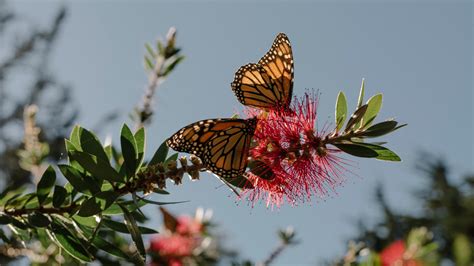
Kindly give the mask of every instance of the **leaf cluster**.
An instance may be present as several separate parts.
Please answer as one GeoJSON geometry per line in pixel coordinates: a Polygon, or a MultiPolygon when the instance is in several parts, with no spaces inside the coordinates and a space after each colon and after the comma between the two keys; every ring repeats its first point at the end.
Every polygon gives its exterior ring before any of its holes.
{"type": "Polygon", "coordinates": [[[150,191],[167,194],[162,188],[155,187],[156,176],[140,174],[153,164],[166,169],[165,162],[176,158],[176,154],[167,158],[168,149],[162,145],[155,153],[150,162],[144,162],[145,152],[145,131],[142,127],[134,133],[125,125],[121,129],[120,140],[121,153],[111,145],[104,146],[93,132],[79,126],[74,127],[68,139],[65,140],[68,159],[67,163],[58,165],[59,171],[67,182],[63,187],[57,181],[59,173],[51,166],[45,171],[33,192],[25,193],[21,190],[5,191],[0,196],[0,223],[9,227],[9,233],[2,229],[0,235],[6,244],[26,243],[32,235],[44,242],[51,241],[74,258],[83,262],[89,262],[97,258],[98,254],[102,252],[138,264],[144,264],[146,254],[142,234],[157,233],[154,229],[139,226],[139,222],[147,219],[139,209],[146,204],[164,205],[168,203],[153,201],[145,198],[150,191]],[[132,252],[118,248],[105,238],[99,236],[117,232],[130,235],[134,245],[132,252]]]}
{"type": "Polygon", "coordinates": [[[374,158],[387,161],[401,161],[400,157],[394,152],[384,146],[385,142],[366,142],[366,139],[380,137],[390,133],[402,127],[406,126],[406,124],[399,125],[398,122],[392,119],[373,124],[374,121],[381,109],[383,97],[381,93],[375,95],[371,97],[364,104],[365,82],[363,79],[360,90],[357,107],[353,113],[348,117],[348,111],[347,102],[345,94],[341,91],[338,95],[335,108],[335,120],[336,128],[334,133],[325,141],[344,152],[354,156],[368,158],[374,158]]]}

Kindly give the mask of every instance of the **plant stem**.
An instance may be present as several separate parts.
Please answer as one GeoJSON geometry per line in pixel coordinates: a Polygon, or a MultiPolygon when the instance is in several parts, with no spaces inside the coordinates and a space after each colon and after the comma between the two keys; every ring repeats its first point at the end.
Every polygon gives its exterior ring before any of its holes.
{"type": "MultiPolygon", "coordinates": [[[[141,191],[146,191],[150,187],[154,185],[159,184],[160,179],[158,177],[160,176],[164,179],[172,179],[177,185],[176,177],[182,177],[186,173],[190,173],[196,171],[207,171],[201,163],[198,164],[184,165],[181,167],[168,170],[158,174],[151,178],[144,177],[137,179],[133,182],[122,187],[115,189],[115,192],[121,196],[141,191]]],[[[81,204],[72,203],[71,205],[57,208],[51,207],[22,208],[18,209],[7,209],[3,210],[4,213],[13,216],[20,216],[28,214],[36,211],[45,214],[62,214],[67,213],[71,214],[81,204]]]]}
{"type": "Polygon", "coordinates": [[[16,209],[9,209],[3,210],[3,212],[11,216],[19,216],[33,212],[39,212],[45,214],[56,214],[69,213],[79,206],[74,203],[72,205],[56,208],[46,208],[42,207],[32,208],[26,209],[28,208],[16,209]]]}
{"type": "Polygon", "coordinates": [[[363,131],[359,131],[353,132],[355,131],[351,131],[340,135],[336,135],[328,136],[322,140],[322,145],[331,144],[347,140],[350,140],[351,138],[358,137],[362,136],[364,132],[363,131]]]}

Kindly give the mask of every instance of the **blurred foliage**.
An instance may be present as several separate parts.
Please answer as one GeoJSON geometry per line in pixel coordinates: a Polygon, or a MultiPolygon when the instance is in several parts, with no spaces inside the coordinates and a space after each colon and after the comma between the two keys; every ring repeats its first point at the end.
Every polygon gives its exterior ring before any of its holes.
{"type": "Polygon", "coordinates": [[[41,108],[41,114],[37,118],[37,123],[43,130],[37,133],[37,139],[50,149],[44,160],[52,162],[59,161],[64,150],[63,140],[77,116],[78,111],[72,100],[70,87],[56,77],[49,67],[49,60],[51,52],[58,37],[67,14],[66,10],[62,8],[57,11],[49,26],[43,27],[33,23],[27,18],[16,12],[4,1],[0,0],[0,39],[2,39],[2,47],[0,57],[0,186],[6,187],[17,188],[32,181],[30,173],[20,165],[21,161],[25,162],[24,154],[17,152],[24,148],[22,131],[24,108],[33,104],[41,108]]]}
{"type": "MultiPolygon", "coordinates": [[[[359,234],[351,244],[345,259],[341,260],[337,265],[353,265],[347,262],[347,257],[353,257],[352,261],[356,264],[360,259],[360,251],[379,253],[398,240],[404,240],[408,246],[415,240],[421,238],[413,235],[414,230],[424,230],[425,241],[422,245],[418,241],[418,246],[424,246],[428,250],[420,250],[421,254],[436,253],[426,257],[418,257],[420,265],[437,265],[442,262],[446,265],[473,265],[474,261],[474,175],[469,175],[457,179],[450,175],[450,172],[445,160],[435,159],[428,155],[424,154],[418,167],[427,181],[425,187],[415,192],[414,197],[422,208],[422,212],[414,214],[410,213],[401,213],[390,206],[385,197],[381,185],[376,189],[376,201],[383,213],[383,217],[373,228],[368,228],[363,222],[359,222],[359,234]]],[[[377,262],[369,265],[379,265],[377,262]]]]}

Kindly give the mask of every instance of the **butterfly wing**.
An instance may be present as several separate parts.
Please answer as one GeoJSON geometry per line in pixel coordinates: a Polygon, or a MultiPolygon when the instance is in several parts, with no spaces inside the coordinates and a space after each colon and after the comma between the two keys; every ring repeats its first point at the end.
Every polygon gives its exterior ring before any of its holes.
{"type": "Polygon", "coordinates": [[[227,178],[235,177],[244,173],[247,165],[247,159],[250,142],[256,127],[256,118],[247,120],[241,119],[211,119],[199,121],[182,128],[167,140],[167,145],[174,150],[194,154],[200,158],[207,169],[222,177],[227,178]]]}
{"type": "Polygon", "coordinates": [[[239,68],[235,75],[234,80],[231,85],[234,92],[238,99],[242,104],[259,108],[266,109],[278,106],[287,108],[291,101],[293,85],[294,69],[292,50],[288,37],[285,34],[281,33],[276,37],[270,50],[261,58],[257,64],[248,64],[239,68]]]}
{"type": "Polygon", "coordinates": [[[278,88],[274,81],[262,66],[252,63],[241,67],[236,73],[234,81],[231,85],[234,92],[240,102],[245,105],[263,109],[267,109],[278,105],[282,100],[282,93],[276,88],[278,88]]]}

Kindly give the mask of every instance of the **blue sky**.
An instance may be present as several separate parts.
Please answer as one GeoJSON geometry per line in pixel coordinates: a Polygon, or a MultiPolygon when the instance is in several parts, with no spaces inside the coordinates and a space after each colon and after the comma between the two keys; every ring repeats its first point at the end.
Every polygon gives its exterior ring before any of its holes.
{"type": "MultiPolygon", "coordinates": [[[[421,207],[408,195],[425,184],[413,168],[422,150],[447,159],[456,176],[474,171],[473,152],[472,9],[471,2],[402,2],[311,2],[287,1],[233,2],[205,1],[200,3],[189,1],[68,1],[69,15],[53,55],[52,71],[74,88],[74,95],[82,111],[79,123],[85,127],[93,127],[102,114],[115,110],[120,113],[120,119],[106,128],[101,137],[110,134],[118,141],[118,133],[122,122],[130,122],[128,114],[142,96],[146,81],[142,63],[144,44],[166,34],[168,27],[175,26],[178,30],[178,42],[187,58],[161,87],[156,98],[156,115],[148,131],[148,157],[162,141],[183,126],[200,119],[229,116],[242,108],[231,91],[230,84],[238,67],[249,62],[255,62],[267,51],[277,32],[285,32],[292,42],[295,64],[295,95],[302,95],[306,89],[319,89],[321,94],[319,109],[320,119],[332,121],[336,96],[340,90],[345,90],[350,106],[354,108],[361,79],[366,78],[366,94],[384,93],[384,103],[379,119],[395,117],[409,126],[385,138],[389,146],[403,158],[403,163],[390,163],[355,158],[357,176],[348,176],[348,182],[331,197],[296,207],[283,207],[277,211],[267,210],[263,204],[251,208],[245,204],[236,205],[232,194],[210,175],[204,174],[199,182],[187,182],[179,187],[169,186],[172,196],[168,200],[190,200],[190,202],[169,207],[174,213],[191,212],[198,206],[214,209],[215,219],[226,236],[228,245],[241,250],[243,255],[256,260],[263,259],[276,242],[275,230],[293,224],[302,243],[284,253],[276,264],[313,264],[342,253],[345,249],[345,240],[355,232],[354,220],[361,218],[370,224],[379,215],[373,200],[373,188],[378,183],[382,183],[393,207],[401,211],[414,212],[421,207]]],[[[20,1],[14,5],[21,13],[46,24],[61,2],[51,1],[20,1]]],[[[156,218],[153,224],[158,224],[160,217],[155,208],[148,208],[149,215],[156,218]]]]}

